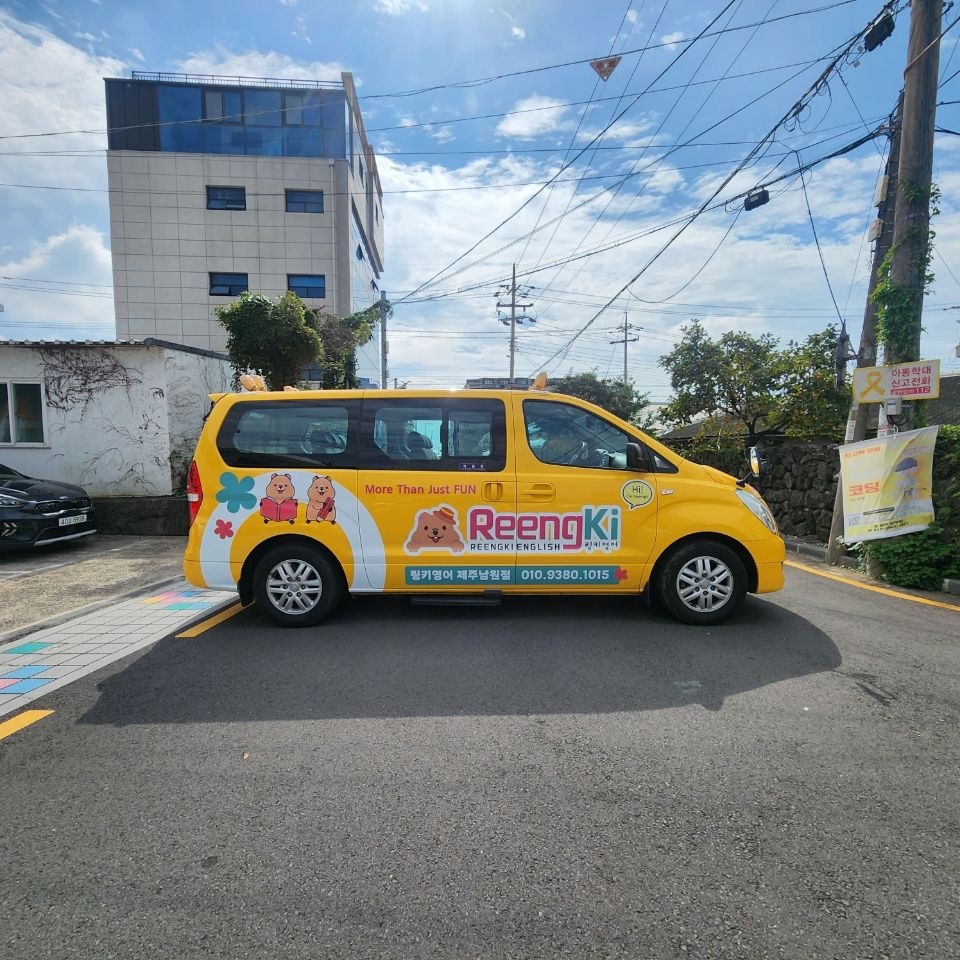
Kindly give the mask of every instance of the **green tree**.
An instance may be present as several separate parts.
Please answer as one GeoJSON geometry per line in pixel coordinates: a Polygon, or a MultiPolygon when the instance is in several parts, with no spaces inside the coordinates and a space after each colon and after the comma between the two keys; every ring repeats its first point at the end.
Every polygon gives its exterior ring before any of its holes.
{"type": "Polygon", "coordinates": [[[703,418],[712,433],[743,429],[747,435],[747,445],[753,445],[762,437],[781,432],[794,436],[835,435],[843,426],[847,393],[836,390],[834,382],[836,332],[833,326],[780,350],[778,340],[769,333],[756,337],[743,332],[727,332],[714,341],[696,319],[682,328],[682,338],[670,353],[660,358],[660,365],[669,372],[674,396],[659,416],[663,421],[684,423],[703,418]]]}
{"type": "MultiPolygon", "coordinates": [[[[360,385],[356,375],[357,363],[356,350],[370,341],[380,317],[378,303],[365,309],[341,318],[319,311],[315,312],[317,329],[324,348],[324,360],[322,366],[322,384],[325,389],[352,389],[360,385]]],[[[388,317],[393,309],[387,307],[388,317]]]]}
{"type": "Polygon", "coordinates": [[[569,374],[552,382],[550,386],[555,391],[586,400],[623,419],[645,429],[649,429],[652,422],[652,416],[649,412],[649,395],[638,393],[632,385],[621,380],[600,379],[594,371],[577,374],[569,374]]]}
{"type": "Polygon", "coordinates": [[[282,390],[285,385],[295,385],[301,378],[301,372],[305,366],[323,357],[323,345],[312,318],[307,312],[300,298],[290,291],[276,301],[258,293],[242,293],[232,305],[216,308],[217,321],[227,330],[227,351],[236,376],[251,370],[263,376],[269,389],[282,390]]]}
{"type": "Polygon", "coordinates": [[[783,367],[781,389],[778,405],[779,415],[788,436],[811,438],[818,437],[837,439],[842,435],[851,400],[850,388],[837,389],[836,362],[837,330],[832,325],[824,330],[810,335],[799,344],[791,341],[782,354],[783,367]]]}

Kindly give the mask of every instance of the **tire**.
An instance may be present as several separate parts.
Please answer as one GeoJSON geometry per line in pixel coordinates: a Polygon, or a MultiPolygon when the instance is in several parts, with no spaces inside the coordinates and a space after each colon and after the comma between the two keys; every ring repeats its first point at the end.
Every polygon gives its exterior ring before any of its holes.
{"type": "Polygon", "coordinates": [[[708,625],[720,623],[733,613],[742,603],[747,591],[747,574],[742,559],[730,548],[714,540],[696,540],[684,544],[674,549],[657,572],[655,590],[658,600],[676,619],[691,625],[708,625]]]}
{"type": "Polygon", "coordinates": [[[316,625],[328,617],[338,604],[343,594],[343,582],[339,571],[331,560],[322,552],[305,545],[294,543],[273,548],[260,559],[254,570],[252,587],[256,606],[266,616],[281,626],[302,627],[316,625]]]}

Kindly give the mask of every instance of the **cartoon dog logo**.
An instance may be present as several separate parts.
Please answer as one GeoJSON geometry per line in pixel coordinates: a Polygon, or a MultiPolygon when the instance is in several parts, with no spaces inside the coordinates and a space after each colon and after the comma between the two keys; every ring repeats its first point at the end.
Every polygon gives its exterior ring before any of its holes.
{"type": "Polygon", "coordinates": [[[266,496],[260,500],[260,512],[265,524],[271,521],[286,521],[292,524],[296,521],[298,503],[290,474],[279,474],[273,473],[266,487],[266,496]]]}
{"type": "Polygon", "coordinates": [[[448,550],[455,553],[462,552],[466,547],[457,527],[458,519],[455,509],[443,504],[432,510],[419,511],[405,547],[407,553],[416,553],[421,550],[430,549],[448,550]]]}
{"type": "Polygon", "coordinates": [[[306,509],[306,523],[328,521],[332,524],[336,524],[335,488],[332,479],[328,476],[315,475],[308,490],[308,501],[306,509]]]}

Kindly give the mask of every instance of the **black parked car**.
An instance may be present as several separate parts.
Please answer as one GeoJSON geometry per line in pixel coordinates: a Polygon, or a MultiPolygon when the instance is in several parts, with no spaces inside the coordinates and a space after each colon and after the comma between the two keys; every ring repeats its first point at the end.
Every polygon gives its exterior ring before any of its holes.
{"type": "Polygon", "coordinates": [[[97,533],[97,523],[92,501],[81,487],[63,482],[30,478],[0,463],[0,551],[38,546],[81,538],[97,533]]]}

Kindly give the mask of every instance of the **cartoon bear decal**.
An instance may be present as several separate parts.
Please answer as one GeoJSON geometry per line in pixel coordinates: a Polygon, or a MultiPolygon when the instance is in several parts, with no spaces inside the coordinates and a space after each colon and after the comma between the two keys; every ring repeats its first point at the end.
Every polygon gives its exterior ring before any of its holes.
{"type": "Polygon", "coordinates": [[[466,547],[457,527],[458,519],[455,509],[443,504],[432,510],[423,510],[418,513],[412,530],[405,545],[406,552],[413,554],[426,549],[447,550],[456,553],[462,552],[466,547]]]}
{"type": "Polygon", "coordinates": [[[266,487],[266,496],[260,500],[260,512],[265,524],[271,521],[288,521],[291,525],[296,521],[298,502],[294,495],[295,491],[290,473],[280,474],[273,473],[266,487]]]}
{"type": "Polygon", "coordinates": [[[308,501],[306,509],[306,523],[328,521],[332,524],[336,524],[335,488],[332,479],[328,476],[315,475],[308,490],[308,501]]]}

